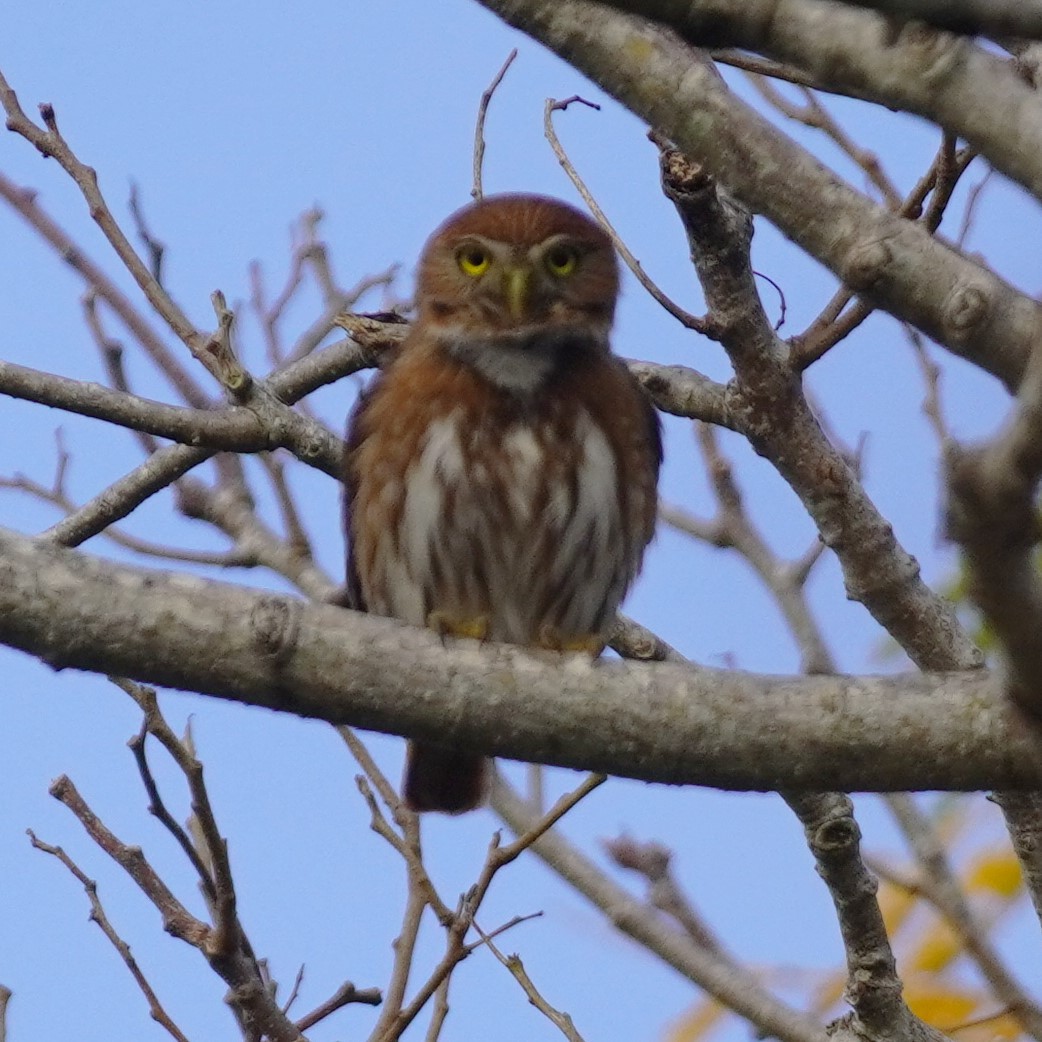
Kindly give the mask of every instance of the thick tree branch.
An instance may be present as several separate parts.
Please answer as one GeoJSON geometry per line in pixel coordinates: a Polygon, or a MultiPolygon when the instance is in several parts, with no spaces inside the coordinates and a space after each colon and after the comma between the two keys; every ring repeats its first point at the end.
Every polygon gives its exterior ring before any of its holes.
{"type": "MultiPolygon", "coordinates": [[[[339,448],[326,429],[285,407],[318,387],[373,363],[373,349],[344,339],[274,373],[264,382],[265,392],[262,398],[252,397],[249,411],[257,411],[261,428],[267,431],[266,437],[290,446],[299,458],[335,473],[339,448]],[[265,402],[279,408],[266,410],[265,402]]],[[[214,450],[186,445],[171,445],[159,450],[133,471],[118,480],[77,511],[48,531],[47,537],[65,545],[78,545],[129,514],[144,501],[214,455],[214,450]]]]}
{"type": "Polygon", "coordinates": [[[859,294],[877,306],[913,324],[950,349],[1000,378],[1010,388],[1017,386],[1033,342],[1042,336],[1042,307],[978,263],[935,239],[923,228],[880,207],[849,186],[732,93],[708,60],[674,35],[646,21],[585,0],[481,0],[485,6],[561,55],[697,161],[753,212],[762,214],[859,294]]]}
{"type": "Polygon", "coordinates": [[[439,738],[496,755],[663,782],[747,789],[912,790],[1042,787],[1042,740],[1011,717],[998,679],[982,671],[885,677],[776,677],[672,664],[611,664],[467,642],[444,647],[433,634],[335,608],[186,576],[132,568],[6,533],[0,534],[0,641],[38,656],[52,665],[115,674],[317,718],[418,738],[439,738]]]}
{"type": "Polygon", "coordinates": [[[847,997],[854,1011],[847,1025],[856,1037],[867,1040],[902,1039],[906,1042],[938,1042],[945,1037],[913,1015],[902,998],[902,986],[877,897],[878,883],[865,866],[860,853],[861,832],[853,816],[853,807],[848,796],[833,793],[797,795],[789,794],[785,798],[801,821],[819,873],[830,892],[837,915],[847,957],[848,969],[847,997]]]}
{"type": "Polygon", "coordinates": [[[1004,431],[989,443],[973,450],[948,449],[949,492],[948,531],[964,548],[971,595],[983,611],[999,640],[1007,663],[1011,696],[1037,718],[1042,718],[1042,584],[1037,565],[1035,548],[1039,535],[1036,495],[1042,476],[1042,350],[1036,349],[1019,393],[1016,407],[1004,431]]]}
{"type": "Polygon", "coordinates": [[[0,393],[101,420],[136,431],[142,431],[188,445],[223,451],[242,452],[266,451],[300,442],[301,431],[305,431],[319,447],[317,454],[311,447],[309,461],[334,477],[339,471],[340,441],[303,416],[291,431],[284,427],[280,430],[267,426],[255,410],[242,406],[232,406],[222,409],[194,409],[171,405],[93,383],[79,381],[0,360],[0,393]]]}
{"type": "Polygon", "coordinates": [[[720,190],[702,168],[674,150],[665,149],[661,159],[664,192],[675,205],[685,229],[709,310],[736,373],[727,401],[737,427],[792,487],[817,525],[822,539],[838,556],[849,596],[861,602],[921,668],[938,669],[978,665],[982,657],[960,628],[951,606],[936,596],[920,579],[918,563],[902,548],[842,455],[831,445],[811,409],[781,341],[765,315],[756,290],[750,256],[752,217],[720,190]]]}
{"type": "Polygon", "coordinates": [[[842,0],[847,5],[868,8],[901,18],[917,20],[948,31],[970,35],[984,35],[994,38],[1008,36],[1042,39],[1042,4],[1037,0],[842,0]]]}
{"type": "MultiPolygon", "coordinates": [[[[1018,716],[1022,710],[1029,719],[1020,718],[1020,728],[1042,734],[1042,643],[1038,637],[1042,623],[1042,584],[1038,569],[1037,544],[1039,537],[1037,494],[1042,474],[1042,349],[1035,348],[1014,409],[1005,429],[986,445],[969,451],[951,447],[947,453],[949,493],[948,531],[963,547],[970,592],[998,638],[1004,661],[1005,685],[1011,700],[1010,713],[1018,716]]],[[[995,798],[1005,813],[1015,850],[1020,859],[1036,911],[1042,919],[1042,793],[1018,794],[1000,791],[995,798]]]]}
{"type": "Polygon", "coordinates": [[[829,0],[697,0],[679,6],[670,0],[602,0],[604,5],[642,15],[672,28],[694,46],[736,46],[796,65],[822,80],[850,87],[876,103],[921,115],[976,147],[997,168],[1042,198],[1042,106],[1035,90],[1018,77],[1010,62],[967,40],[829,0]]]}

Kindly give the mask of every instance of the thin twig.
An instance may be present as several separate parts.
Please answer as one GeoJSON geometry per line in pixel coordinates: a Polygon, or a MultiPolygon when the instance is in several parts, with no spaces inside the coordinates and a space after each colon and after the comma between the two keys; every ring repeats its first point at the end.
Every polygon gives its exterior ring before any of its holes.
{"type": "MultiPolygon", "coordinates": [[[[119,954],[147,1001],[152,1019],[165,1028],[170,1035],[179,1042],[188,1042],[187,1038],[167,1013],[134,957],[128,944],[118,934],[108,918],[98,896],[96,882],[88,877],[60,846],[54,846],[39,840],[30,828],[27,833],[34,848],[57,858],[83,886],[91,905],[90,920],[96,923],[119,954]]],[[[10,993],[6,988],[7,995],[0,994],[0,1024],[3,1024],[3,1008],[10,993]]],[[[4,1032],[0,1026],[0,1042],[2,1042],[4,1032]]]]}
{"type": "Polygon", "coordinates": [[[519,53],[515,47],[509,54],[501,67],[487,88],[481,95],[476,122],[473,152],[473,184],[471,195],[473,199],[479,200],[483,197],[482,172],[485,149],[484,130],[489,104],[511,65],[519,53]]]}
{"type": "Polygon", "coordinates": [[[134,221],[137,232],[149,253],[151,273],[158,284],[163,285],[162,268],[165,250],[165,245],[152,234],[146,222],[140,197],[140,192],[137,182],[132,180],[130,185],[129,202],[129,208],[134,221]]]}
{"type": "Polygon", "coordinates": [[[187,404],[198,409],[208,408],[213,402],[169,349],[159,333],[134,306],[114,282],[39,205],[34,191],[18,188],[0,172],[0,195],[28,222],[41,238],[52,246],[57,254],[77,272],[100,299],[104,300],[187,404]]]}
{"type": "Polygon", "coordinates": [[[941,381],[941,368],[931,357],[924,338],[917,330],[906,324],[903,328],[916,356],[923,377],[925,392],[922,410],[932,426],[943,454],[954,445],[954,439],[944,414],[940,387],[941,381]]]}
{"type": "MultiPolygon", "coordinates": [[[[218,954],[224,954],[240,940],[241,932],[237,918],[235,889],[226,842],[218,827],[203,776],[203,766],[187,743],[178,739],[162,715],[154,690],[141,685],[117,682],[138,704],[144,716],[143,727],[165,748],[184,776],[190,790],[193,821],[197,824],[196,835],[202,842],[201,856],[191,859],[199,874],[215,916],[213,950],[218,954]]],[[[172,833],[184,847],[180,827],[172,833]]]]}
{"type": "Polygon", "coordinates": [[[705,320],[688,312],[673,301],[654,283],[614,228],[568,157],[553,128],[553,112],[564,111],[573,103],[580,103],[595,110],[600,110],[600,106],[579,96],[575,95],[563,100],[547,99],[544,109],[544,133],[557,159],[601,226],[608,235],[627,266],[645,289],[665,310],[687,328],[707,334],[710,327],[705,320]]]}
{"type": "Polygon", "coordinates": [[[804,102],[802,106],[793,103],[781,93],[767,77],[757,74],[749,74],[749,80],[762,97],[783,115],[808,127],[822,132],[853,162],[862,170],[867,178],[876,188],[885,203],[894,211],[900,207],[902,200],[893,182],[884,171],[876,155],[863,148],[851,137],[818,99],[808,85],[800,85],[799,89],[804,102]]]}
{"type": "Polygon", "coordinates": [[[53,157],[69,175],[82,193],[91,215],[156,312],[201,363],[220,381],[221,369],[212,363],[209,350],[211,338],[199,332],[140,258],[112,213],[100,189],[96,171],[81,161],[59,130],[53,106],[46,104],[40,106],[42,128],[29,119],[21,107],[14,91],[0,72],[0,99],[7,114],[7,128],[27,139],[44,157],[53,157]]]}
{"type": "Polygon", "coordinates": [[[602,842],[605,850],[617,865],[640,874],[648,881],[651,904],[674,919],[694,943],[710,951],[722,951],[720,944],[710,928],[693,906],[677,882],[671,868],[672,852],[658,842],[641,843],[623,834],[615,839],[602,842]]]}
{"type": "Polygon", "coordinates": [[[968,193],[962,219],[956,241],[957,245],[962,249],[971,231],[978,210],[978,206],[983,192],[994,173],[994,169],[989,167],[977,183],[972,186],[968,193]]]}
{"type": "Polygon", "coordinates": [[[475,922],[474,928],[481,936],[484,943],[497,959],[516,979],[529,999],[530,1003],[552,1022],[570,1042],[584,1042],[583,1038],[575,1028],[571,1016],[552,1007],[540,993],[525,970],[520,958],[517,954],[505,956],[493,942],[492,937],[484,933],[475,922]]]}
{"type": "Polygon", "coordinates": [[[13,993],[11,989],[5,985],[0,984],[0,1042],[6,1042],[7,1038],[7,1029],[6,1014],[8,1005],[13,993]]]}
{"type": "Polygon", "coordinates": [[[962,947],[974,961],[998,1000],[1023,1029],[1037,1039],[1042,1038],[1042,1009],[1011,974],[1002,958],[989,941],[987,925],[979,921],[950,865],[940,838],[931,823],[909,794],[889,794],[886,802],[905,839],[915,856],[921,876],[916,882],[918,892],[933,904],[953,930],[962,947]]]}
{"type": "Polygon", "coordinates": [[[448,996],[451,984],[451,977],[447,977],[436,990],[431,1017],[425,1037],[424,1042],[437,1042],[449,1012],[448,996]]]}
{"type": "MultiPolygon", "coordinates": [[[[977,155],[975,149],[965,148],[955,152],[953,139],[945,133],[930,166],[895,211],[898,215],[914,220],[921,219],[931,233],[937,230],[959,180],[977,155]],[[931,203],[924,217],[923,204],[932,192],[931,203]]],[[[855,293],[846,286],[841,286],[804,332],[789,340],[793,365],[799,370],[809,367],[849,335],[873,313],[875,306],[862,299],[855,299],[855,293]]]]}
{"type": "Polygon", "coordinates": [[[377,1006],[383,1001],[380,988],[359,989],[350,981],[343,983],[330,998],[308,1014],[296,1021],[296,1026],[299,1031],[306,1031],[340,1009],[350,1004],[359,1004],[377,1006]]]}
{"type": "MultiPolygon", "coordinates": [[[[532,847],[533,852],[602,911],[609,921],[663,961],[754,1025],[758,1033],[791,1042],[823,1042],[826,1033],[810,1015],[795,1010],[770,994],[758,978],[733,960],[695,945],[687,936],[662,917],[648,914],[647,904],[633,897],[563,837],[558,829],[543,835],[532,847]]],[[[497,776],[491,798],[493,807],[517,834],[530,832],[538,818],[501,776],[497,776]]]]}

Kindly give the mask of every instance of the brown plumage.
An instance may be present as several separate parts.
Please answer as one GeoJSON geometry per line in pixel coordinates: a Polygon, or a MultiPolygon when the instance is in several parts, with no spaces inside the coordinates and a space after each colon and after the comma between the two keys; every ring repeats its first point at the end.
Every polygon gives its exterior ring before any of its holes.
{"type": "MultiPolygon", "coordinates": [[[[592,221],[563,203],[535,195],[489,197],[452,215],[428,240],[419,263],[416,321],[397,355],[361,398],[350,420],[345,468],[345,518],[349,545],[348,580],[356,604],[370,611],[453,634],[598,654],[653,531],[661,449],[658,418],[628,368],[611,354],[608,339],[618,291],[617,261],[610,240],[592,221]]],[[[411,745],[403,791],[413,809],[459,813],[484,799],[488,762],[445,735],[411,745]]]]}

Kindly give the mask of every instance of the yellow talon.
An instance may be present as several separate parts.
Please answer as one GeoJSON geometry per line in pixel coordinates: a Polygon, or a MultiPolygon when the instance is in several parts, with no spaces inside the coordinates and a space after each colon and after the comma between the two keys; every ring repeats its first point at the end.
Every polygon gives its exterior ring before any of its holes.
{"type": "Polygon", "coordinates": [[[591,634],[565,637],[549,625],[540,628],[537,646],[544,649],[559,652],[584,653],[594,658],[598,657],[606,645],[605,639],[601,635],[591,634]]]}
{"type": "Polygon", "coordinates": [[[433,630],[441,636],[451,636],[459,638],[467,638],[483,641],[488,638],[489,628],[489,621],[486,616],[480,615],[468,618],[460,618],[439,610],[434,610],[427,615],[427,627],[433,630]]]}

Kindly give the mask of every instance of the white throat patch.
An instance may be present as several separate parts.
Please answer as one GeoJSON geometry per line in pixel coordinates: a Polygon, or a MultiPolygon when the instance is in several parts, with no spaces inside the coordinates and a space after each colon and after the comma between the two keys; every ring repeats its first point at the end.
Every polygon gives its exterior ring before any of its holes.
{"type": "Polygon", "coordinates": [[[531,394],[539,388],[554,369],[559,345],[552,342],[535,346],[519,343],[473,339],[457,336],[448,336],[443,341],[450,354],[472,367],[481,375],[499,388],[517,394],[531,394]]]}

